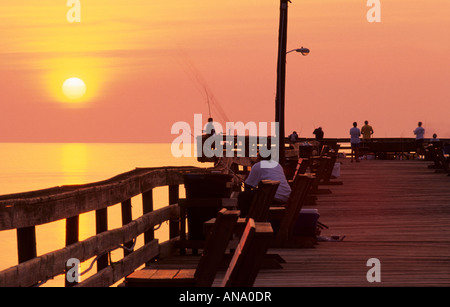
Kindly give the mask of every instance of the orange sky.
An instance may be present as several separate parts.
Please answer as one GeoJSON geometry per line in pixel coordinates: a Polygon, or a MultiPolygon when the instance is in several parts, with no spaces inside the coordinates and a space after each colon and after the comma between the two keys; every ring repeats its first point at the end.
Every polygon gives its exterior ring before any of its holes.
{"type": "MultiPolygon", "coordinates": [[[[10,1],[2,0],[0,6],[0,142],[171,142],[176,136],[170,134],[172,123],[183,121],[193,124],[193,113],[202,113],[205,120],[208,115],[207,100],[203,88],[207,86],[229,121],[274,121],[279,0],[217,0],[211,1],[189,0],[156,1],[149,0],[108,1],[104,0],[81,0],[81,23],[68,24],[66,0],[30,0],[10,1]],[[86,96],[77,103],[70,103],[62,94],[61,85],[69,77],[78,77],[84,80],[88,89],[86,96]]],[[[374,127],[376,137],[413,137],[412,131],[419,120],[424,122],[427,138],[435,132],[441,137],[450,137],[449,113],[450,45],[450,0],[381,0],[381,23],[368,23],[366,0],[293,0],[289,6],[288,49],[304,46],[312,50],[308,57],[292,52],[287,57],[286,112],[286,133],[296,130],[303,136],[311,137],[315,126],[322,126],[326,137],[346,137],[353,121],[360,123],[367,119],[374,127]]],[[[213,117],[224,124],[225,118],[213,107],[213,117]]]]}

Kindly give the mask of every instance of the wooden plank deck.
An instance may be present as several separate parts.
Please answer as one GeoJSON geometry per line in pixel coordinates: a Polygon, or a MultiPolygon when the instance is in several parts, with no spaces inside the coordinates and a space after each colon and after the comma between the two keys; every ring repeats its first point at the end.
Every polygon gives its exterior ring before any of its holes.
{"type": "MultiPolygon", "coordinates": [[[[431,162],[417,161],[401,161],[369,160],[351,164],[347,159],[342,159],[341,176],[344,186],[325,186],[333,191],[331,195],[319,195],[316,207],[321,214],[320,221],[330,227],[323,231],[321,235],[346,235],[344,242],[320,242],[315,249],[271,249],[268,253],[278,253],[287,261],[281,269],[260,271],[254,286],[260,287],[351,286],[450,286],[450,177],[445,174],[437,174],[426,166],[431,162]],[[381,265],[381,283],[369,283],[366,278],[366,273],[371,268],[366,265],[368,258],[379,258],[381,265]]],[[[222,280],[220,272],[216,280],[222,280]]]]}

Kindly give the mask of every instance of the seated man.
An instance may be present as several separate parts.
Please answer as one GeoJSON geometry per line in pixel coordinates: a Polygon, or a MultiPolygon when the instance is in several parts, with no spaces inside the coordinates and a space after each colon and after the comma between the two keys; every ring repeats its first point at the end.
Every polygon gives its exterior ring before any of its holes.
{"type": "Polygon", "coordinates": [[[238,197],[238,208],[241,212],[242,217],[246,216],[249,210],[252,200],[257,190],[252,190],[252,188],[256,188],[261,180],[267,180],[280,181],[280,185],[279,185],[274,198],[274,204],[285,204],[289,198],[291,191],[290,186],[286,179],[282,166],[278,162],[271,160],[270,156],[265,159],[258,155],[258,162],[253,165],[249,174],[245,182],[245,191],[240,193],[238,197]]]}

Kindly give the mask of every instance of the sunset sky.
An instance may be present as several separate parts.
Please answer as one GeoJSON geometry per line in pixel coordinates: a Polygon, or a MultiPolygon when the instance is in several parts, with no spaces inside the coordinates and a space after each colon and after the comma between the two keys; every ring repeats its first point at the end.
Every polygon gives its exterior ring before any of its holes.
{"type": "MultiPolygon", "coordinates": [[[[171,142],[177,135],[171,135],[171,126],[179,120],[193,124],[194,113],[202,113],[205,123],[208,116],[208,98],[213,102],[212,115],[217,121],[274,122],[279,4],[279,0],[174,0],[170,1],[148,0],[109,1],[105,0],[81,0],[81,23],[68,23],[66,0],[0,0],[0,142],[171,142]],[[73,76],[85,81],[87,89],[85,96],[73,101],[63,95],[62,83],[73,76]]],[[[381,0],[381,22],[369,23],[366,18],[367,11],[366,0],[292,0],[289,9],[287,49],[308,47],[312,52],[306,57],[294,52],[287,55],[286,110],[286,135],[295,129],[303,137],[311,137],[315,127],[322,126],[326,137],[346,137],[354,120],[361,126],[368,119],[375,131],[374,137],[411,137],[418,121],[423,121],[427,138],[434,133],[450,139],[450,17],[450,0],[381,0]]]]}

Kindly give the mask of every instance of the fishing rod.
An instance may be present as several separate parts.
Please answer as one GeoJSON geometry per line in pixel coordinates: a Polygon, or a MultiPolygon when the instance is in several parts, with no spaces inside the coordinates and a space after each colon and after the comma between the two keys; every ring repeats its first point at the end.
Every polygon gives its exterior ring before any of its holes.
{"type": "Polygon", "coordinates": [[[209,118],[212,118],[211,113],[210,101],[207,89],[206,90],[206,86],[205,89],[204,87],[206,95],[208,107],[209,118]]]}

